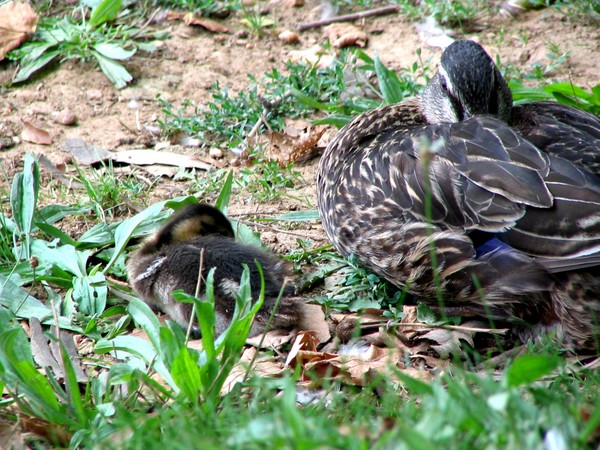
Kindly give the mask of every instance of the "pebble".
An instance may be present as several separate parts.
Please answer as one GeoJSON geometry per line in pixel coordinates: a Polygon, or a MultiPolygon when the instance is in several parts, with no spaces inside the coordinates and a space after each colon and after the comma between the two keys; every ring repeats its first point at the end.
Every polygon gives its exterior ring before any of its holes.
{"type": "Polygon", "coordinates": [[[299,34],[293,31],[289,30],[284,30],[278,35],[278,39],[288,44],[295,44],[299,42],[300,42],[300,38],[299,34]]]}
{"type": "Polygon", "coordinates": [[[216,159],[219,159],[223,157],[223,152],[221,149],[217,148],[211,148],[209,151],[209,156],[216,159]]]}
{"type": "Polygon", "coordinates": [[[70,109],[66,108],[60,111],[55,111],[51,113],[51,117],[54,122],[63,125],[67,126],[71,126],[77,124],[77,117],[70,109]]]}

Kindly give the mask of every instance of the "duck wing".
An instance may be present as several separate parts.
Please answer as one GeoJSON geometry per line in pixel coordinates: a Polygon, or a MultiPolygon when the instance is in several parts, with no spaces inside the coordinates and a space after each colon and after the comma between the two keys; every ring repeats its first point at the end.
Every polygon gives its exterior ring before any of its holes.
{"type": "Polygon", "coordinates": [[[513,107],[512,119],[511,124],[519,133],[541,150],[547,154],[560,157],[587,169],[596,175],[600,175],[600,117],[585,111],[563,104],[547,101],[534,102],[513,107]]]}
{"type": "Polygon", "coordinates": [[[395,201],[417,221],[438,223],[448,228],[456,228],[466,231],[478,230],[489,232],[501,232],[514,226],[525,214],[528,207],[547,208],[552,206],[554,200],[544,180],[549,176],[551,165],[548,157],[513,131],[506,124],[494,118],[485,116],[472,118],[463,122],[448,124],[435,124],[383,134],[375,138],[369,147],[379,154],[378,158],[373,155],[370,159],[379,163],[374,171],[380,173],[389,172],[390,183],[380,183],[388,197],[395,201]]]}

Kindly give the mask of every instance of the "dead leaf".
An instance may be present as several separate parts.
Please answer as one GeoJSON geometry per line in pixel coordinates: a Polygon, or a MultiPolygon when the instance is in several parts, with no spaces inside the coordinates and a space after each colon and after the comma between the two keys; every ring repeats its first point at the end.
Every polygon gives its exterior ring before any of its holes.
{"type": "Polygon", "coordinates": [[[221,391],[222,396],[227,393],[239,382],[242,382],[246,375],[250,362],[255,359],[251,371],[252,375],[274,377],[279,376],[286,371],[285,366],[271,355],[261,353],[255,360],[257,349],[251,346],[245,350],[237,364],[233,368],[225,381],[221,391]]]}
{"type": "Polygon", "coordinates": [[[43,154],[38,155],[38,160],[41,166],[49,172],[52,176],[52,178],[59,181],[69,189],[78,190],[84,189],[83,184],[68,177],[64,175],[63,171],[62,171],[43,154]]]}
{"type": "Polygon", "coordinates": [[[204,28],[209,31],[215,33],[228,33],[229,29],[218,22],[213,20],[202,17],[192,12],[184,14],[183,19],[184,23],[189,26],[195,25],[204,28]]]}
{"type": "Polygon", "coordinates": [[[57,442],[62,447],[67,447],[72,438],[72,434],[68,429],[66,425],[58,425],[41,418],[31,417],[24,414],[19,414],[19,427],[22,432],[30,432],[47,439],[51,442],[57,442]]]}
{"type": "Polygon", "coordinates": [[[4,59],[6,54],[12,50],[19,47],[27,38],[28,35],[35,32],[37,28],[38,16],[29,3],[12,1],[0,6],[0,62],[4,59]]]}
{"type": "Polygon", "coordinates": [[[74,138],[70,139],[66,139],[62,146],[63,150],[72,154],[75,160],[79,166],[87,166],[99,163],[110,159],[113,153],[103,148],[88,144],[82,138],[74,138]]]}
{"type": "Polygon", "coordinates": [[[266,157],[277,162],[281,165],[286,165],[292,162],[305,161],[316,155],[315,148],[325,130],[325,127],[308,125],[303,129],[289,128],[282,133],[273,131],[263,133],[259,139],[267,139],[265,154],[266,157]]]}
{"type": "Polygon", "coordinates": [[[327,342],[331,337],[328,323],[325,319],[325,315],[321,306],[312,304],[300,303],[302,312],[298,326],[299,330],[309,331],[313,333],[312,335],[321,343],[327,342]]]}
{"type": "Polygon", "coordinates": [[[365,47],[368,41],[367,34],[351,23],[335,23],[323,28],[324,36],[330,40],[331,44],[334,48],[341,48],[351,46],[365,47]]]}
{"type": "Polygon", "coordinates": [[[179,172],[179,168],[161,165],[155,164],[157,165],[146,166],[141,168],[146,172],[155,177],[165,177],[172,178],[179,172]]]}
{"type": "Polygon", "coordinates": [[[23,129],[21,133],[21,139],[24,141],[44,145],[48,145],[52,144],[52,139],[49,133],[42,129],[36,127],[28,122],[23,122],[23,129]]]}
{"type": "Polygon", "coordinates": [[[170,166],[193,168],[204,170],[209,170],[214,167],[219,167],[223,164],[211,158],[204,158],[192,155],[185,155],[171,152],[148,150],[127,150],[125,151],[115,152],[112,157],[113,161],[124,163],[144,166],[149,165],[160,164],[170,166]]]}
{"type": "Polygon", "coordinates": [[[287,357],[285,364],[287,366],[291,364],[295,359],[300,351],[316,352],[319,343],[319,339],[316,337],[316,333],[311,331],[302,331],[298,333],[298,334],[287,357]]]}
{"type": "Polygon", "coordinates": [[[289,343],[296,335],[296,331],[292,330],[287,332],[284,330],[279,329],[275,329],[267,332],[264,338],[262,334],[253,337],[246,340],[246,344],[255,347],[259,347],[267,349],[274,349],[276,350],[289,343]]]}

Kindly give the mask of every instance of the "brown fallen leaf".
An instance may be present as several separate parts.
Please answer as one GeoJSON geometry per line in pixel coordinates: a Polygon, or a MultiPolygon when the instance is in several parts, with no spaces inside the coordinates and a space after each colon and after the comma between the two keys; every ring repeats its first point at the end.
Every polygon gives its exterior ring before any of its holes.
{"type": "MultiPolygon", "coordinates": [[[[68,447],[72,437],[72,434],[66,425],[58,425],[41,418],[31,417],[24,414],[19,414],[19,427],[22,432],[30,432],[47,439],[51,442],[55,442],[61,447],[68,447]]],[[[11,448],[9,447],[4,447],[5,441],[2,448],[11,448]]]]}
{"type": "Polygon", "coordinates": [[[199,26],[211,32],[216,33],[228,33],[229,29],[220,23],[213,20],[202,17],[192,12],[184,14],[183,19],[184,23],[189,26],[196,25],[194,26],[199,26]]]}
{"type": "Polygon", "coordinates": [[[286,331],[278,329],[274,329],[267,332],[263,340],[263,336],[262,334],[246,339],[246,344],[251,346],[277,350],[292,341],[292,340],[296,335],[296,331],[286,331]]]}
{"type": "Polygon", "coordinates": [[[351,23],[334,23],[324,28],[323,32],[325,37],[328,38],[334,48],[341,48],[351,46],[365,47],[368,41],[367,34],[351,23]]]}
{"type": "Polygon", "coordinates": [[[42,129],[36,127],[28,122],[23,122],[23,129],[21,133],[21,139],[24,141],[44,145],[48,145],[52,144],[52,138],[48,132],[42,129]]]}
{"type": "Polygon", "coordinates": [[[4,59],[6,54],[12,50],[19,47],[27,38],[29,34],[33,33],[37,30],[38,16],[29,3],[12,1],[0,6],[0,62],[4,59]]]}
{"type": "MultiPolygon", "coordinates": [[[[385,348],[371,345],[359,351],[333,357],[329,354],[322,353],[320,358],[317,352],[312,352],[309,359],[303,366],[303,371],[310,372],[310,376],[306,375],[304,379],[335,379],[342,382],[359,386],[363,386],[370,383],[378,374],[382,374],[395,383],[401,384],[401,380],[395,375],[399,372],[424,381],[429,381],[432,377],[429,367],[405,367],[405,351],[399,348],[385,348]]],[[[297,359],[307,360],[305,352],[300,352],[297,359]]]]}
{"type": "Polygon", "coordinates": [[[331,337],[328,323],[325,318],[325,315],[321,306],[312,304],[300,303],[302,311],[302,315],[298,324],[298,329],[306,331],[311,331],[313,336],[321,343],[327,342],[331,337]]]}
{"type": "Polygon", "coordinates": [[[239,382],[243,381],[248,371],[249,364],[254,360],[251,370],[251,374],[258,376],[271,377],[279,376],[287,370],[281,362],[277,360],[271,355],[261,353],[255,358],[257,351],[255,347],[250,347],[245,350],[237,364],[233,368],[225,381],[221,391],[222,396],[227,393],[239,382]]]}
{"type": "Polygon", "coordinates": [[[285,364],[287,366],[293,363],[298,355],[299,351],[312,352],[316,352],[319,340],[316,336],[316,332],[306,331],[302,331],[298,333],[298,334],[287,357],[285,364]]]}
{"type": "Polygon", "coordinates": [[[282,133],[273,131],[263,133],[258,140],[266,140],[266,145],[265,156],[281,165],[286,165],[292,162],[305,161],[316,155],[316,145],[325,131],[325,127],[308,125],[303,129],[289,128],[282,133]]]}

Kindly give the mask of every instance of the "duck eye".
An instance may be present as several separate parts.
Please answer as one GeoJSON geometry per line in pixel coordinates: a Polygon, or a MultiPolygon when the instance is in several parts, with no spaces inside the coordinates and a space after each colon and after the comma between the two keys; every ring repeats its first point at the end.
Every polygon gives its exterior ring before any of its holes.
{"type": "Polygon", "coordinates": [[[442,90],[447,93],[448,92],[448,88],[446,83],[445,80],[441,80],[443,81],[440,81],[440,85],[442,90]]]}

